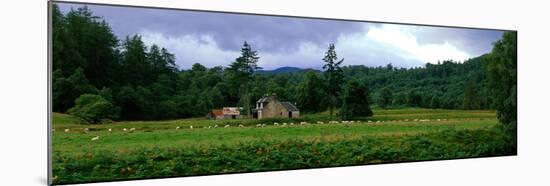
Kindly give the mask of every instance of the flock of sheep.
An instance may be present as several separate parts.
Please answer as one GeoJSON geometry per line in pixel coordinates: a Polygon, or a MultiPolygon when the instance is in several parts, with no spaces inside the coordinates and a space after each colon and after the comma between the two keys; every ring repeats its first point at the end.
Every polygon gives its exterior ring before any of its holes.
{"type": "MultiPolygon", "coordinates": [[[[411,121],[418,122],[426,122],[430,121],[429,119],[405,119],[403,120],[393,120],[381,121],[379,120],[375,121],[367,120],[366,123],[375,123],[396,122],[407,122],[411,121]]],[[[315,123],[320,125],[325,124],[346,124],[361,123],[361,121],[345,120],[341,121],[330,121],[326,122],[320,121],[315,122],[315,123]]],[[[275,122],[271,125],[274,126],[280,126],[282,127],[298,125],[311,125],[312,123],[305,122],[293,123],[292,122],[288,123],[281,123],[275,122]]],[[[131,133],[137,130],[135,129],[137,128],[123,128],[122,131],[125,132],[131,133]]],[[[265,127],[269,125],[267,124],[261,123],[256,125],[257,128],[265,127]]],[[[201,128],[220,128],[220,126],[216,125],[212,126],[204,126],[201,128]]],[[[99,140],[100,136],[96,136],[90,139],[93,141],[99,140]]],[[[434,119],[434,120],[430,120],[432,121],[447,121],[447,119],[434,119]]],[[[89,128],[85,128],[83,131],[87,134],[89,132],[89,128]]],[[[246,126],[240,124],[236,127],[243,128],[246,126]]],[[[222,127],[224,128],[228,128],[232,126],[231,125],[226,125],[222,127]]],[[[177,130],[181,129],[181,127],[176,125],[175,130],[177,130]]],[[[64,132],[70,132],[70,129],[66,128],[68,129],[64,129],[64,132]]],[[[189,129],[194,129],[193,125],[189,125],[189,129]]],[[[108,132],[112,132],[113,130],[112,128],[108,128],[108,132]]],[[[55,131],[55,129],[52,130],[55,131]]]]}

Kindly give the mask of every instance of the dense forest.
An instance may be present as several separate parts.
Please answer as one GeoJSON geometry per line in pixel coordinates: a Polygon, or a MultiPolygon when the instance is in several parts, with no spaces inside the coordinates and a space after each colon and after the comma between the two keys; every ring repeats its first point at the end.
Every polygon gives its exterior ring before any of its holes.
{"type": "MultiPolygon", "coordinates": [[[[228,67],[219,66],[208,68],[198,63],[193,64],[191,69],[179,69],[175,62],[175,56],[166,49],[156,45],[147,46],[138,34],[120,39],[115,36],[107,22],[96,16],[86,7],[75,9],[63,14],[55,4],[52,13],[53,30],[52,34],[53,46],[53,111],[59,112],[77,113],[87,109],[82,105],[93,104],[101,109],[94,111],[106,118],[117,120],[155,120],[204,116],[210,109],[228,106],[241,106],[249,113],[249,107],[258,99],[265,95],[274,93],[281,99],[296,103],[302,112],[309,113],[324,111],[334,107],[343,109],[343,116],[354,113],[346,113],[353,104],[354,100],[375,106],[384,108],[401,107],[421,107],[455,109],[499,109],[499,118],[509,118],[515,122],[516,61],[515,56],[515,32],[506,32],[502,40],[496,43],[492,53],[473,58],[463,62],[447,61],[428,63],[424,67],[406,68],[398,68],[391,65],[377,67],[357,66],[348,66],[343,59],[338,60],[333,45],[329,46],[327,53],[319,55],[319,63],[325,64],[323,70],[306,69],[288,72],[266,73],[256,64],[261,58],[261,51],[254,51],[251,44],[244,42],[240,56],[235,56],[235,61],[227,61],[228,67]],[[504,107],[503,102],[511,102],[504,107]],[[509,62],[500,64],[499,60],[509,62]],[[507,110],[505,115],[501,110],[507,110]]],[[[91,123],[100,122],[96,119],[87,120],[91,123]]]]}

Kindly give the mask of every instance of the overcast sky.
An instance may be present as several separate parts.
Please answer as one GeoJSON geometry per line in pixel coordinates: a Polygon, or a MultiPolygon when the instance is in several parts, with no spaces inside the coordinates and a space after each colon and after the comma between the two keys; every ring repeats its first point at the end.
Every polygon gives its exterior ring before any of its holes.
{"type": "MultiPolygon", "coordinates": [[[[200,63],[207,67],[226,66],[240,55],[240,49],[245,40],[260,54],[259,65],[267,70],[287,66],[320,69],[323,63],[322,58],[330,43],[335,43],[338,58],[344,58],[344,65],[382,66],[390,63],[399,67],[412,67],[449,59],[460,61],[490,52],[493,43],[501,37],[503,31],[389,24],[310,19],[234,14],[126,7],[88,5],[94,14],[105,19],[118,37],[123,40],[127,35],[139,34],[148,46],[156,44],[167,49],[176,56],[176,63],[183,69],[189,69],[193,63],[200,63]]],[[[80,4],[58,3],[63,13],[84,6],[80,4]]]]}

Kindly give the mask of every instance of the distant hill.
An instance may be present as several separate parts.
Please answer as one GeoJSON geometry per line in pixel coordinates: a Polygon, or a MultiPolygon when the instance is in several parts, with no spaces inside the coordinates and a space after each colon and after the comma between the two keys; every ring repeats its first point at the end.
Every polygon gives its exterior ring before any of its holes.
{"type": "Polygon", "coordinates": [[[295,67],[291,67],[285,66],[287,67],[282,67],[272,70],[261,70],[257,71],[257,73],[264,74],[273,74],[286,73],[303,72],[311,70],[319,72],[321,71],[313,69],[308,68],[306,69],[295,67]]]}

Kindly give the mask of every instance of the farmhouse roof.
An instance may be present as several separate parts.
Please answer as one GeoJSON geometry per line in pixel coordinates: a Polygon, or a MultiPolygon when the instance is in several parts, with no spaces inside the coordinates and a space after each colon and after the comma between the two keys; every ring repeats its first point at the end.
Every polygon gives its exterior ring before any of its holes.
{"type": "Polygon", "coordinates": [[[223,116],[224,114],[223,115],[223,110],[221,109],[212,109],[212,111],[211,111],[214,116],[223,116]]]}
{"type": "Polygon", "coordinates": [[[274,101],[277,99],[273,96],[268,96],[260,98],[257,102],[258,103],[269,102],[274,101]]]}
{"type": "Polygon", "coordinates": [[[289,102],[281,102],[281,103],[285,109],[292,112],[295,111],[299,111],[297,107],[293,104],[289,102]]]}

